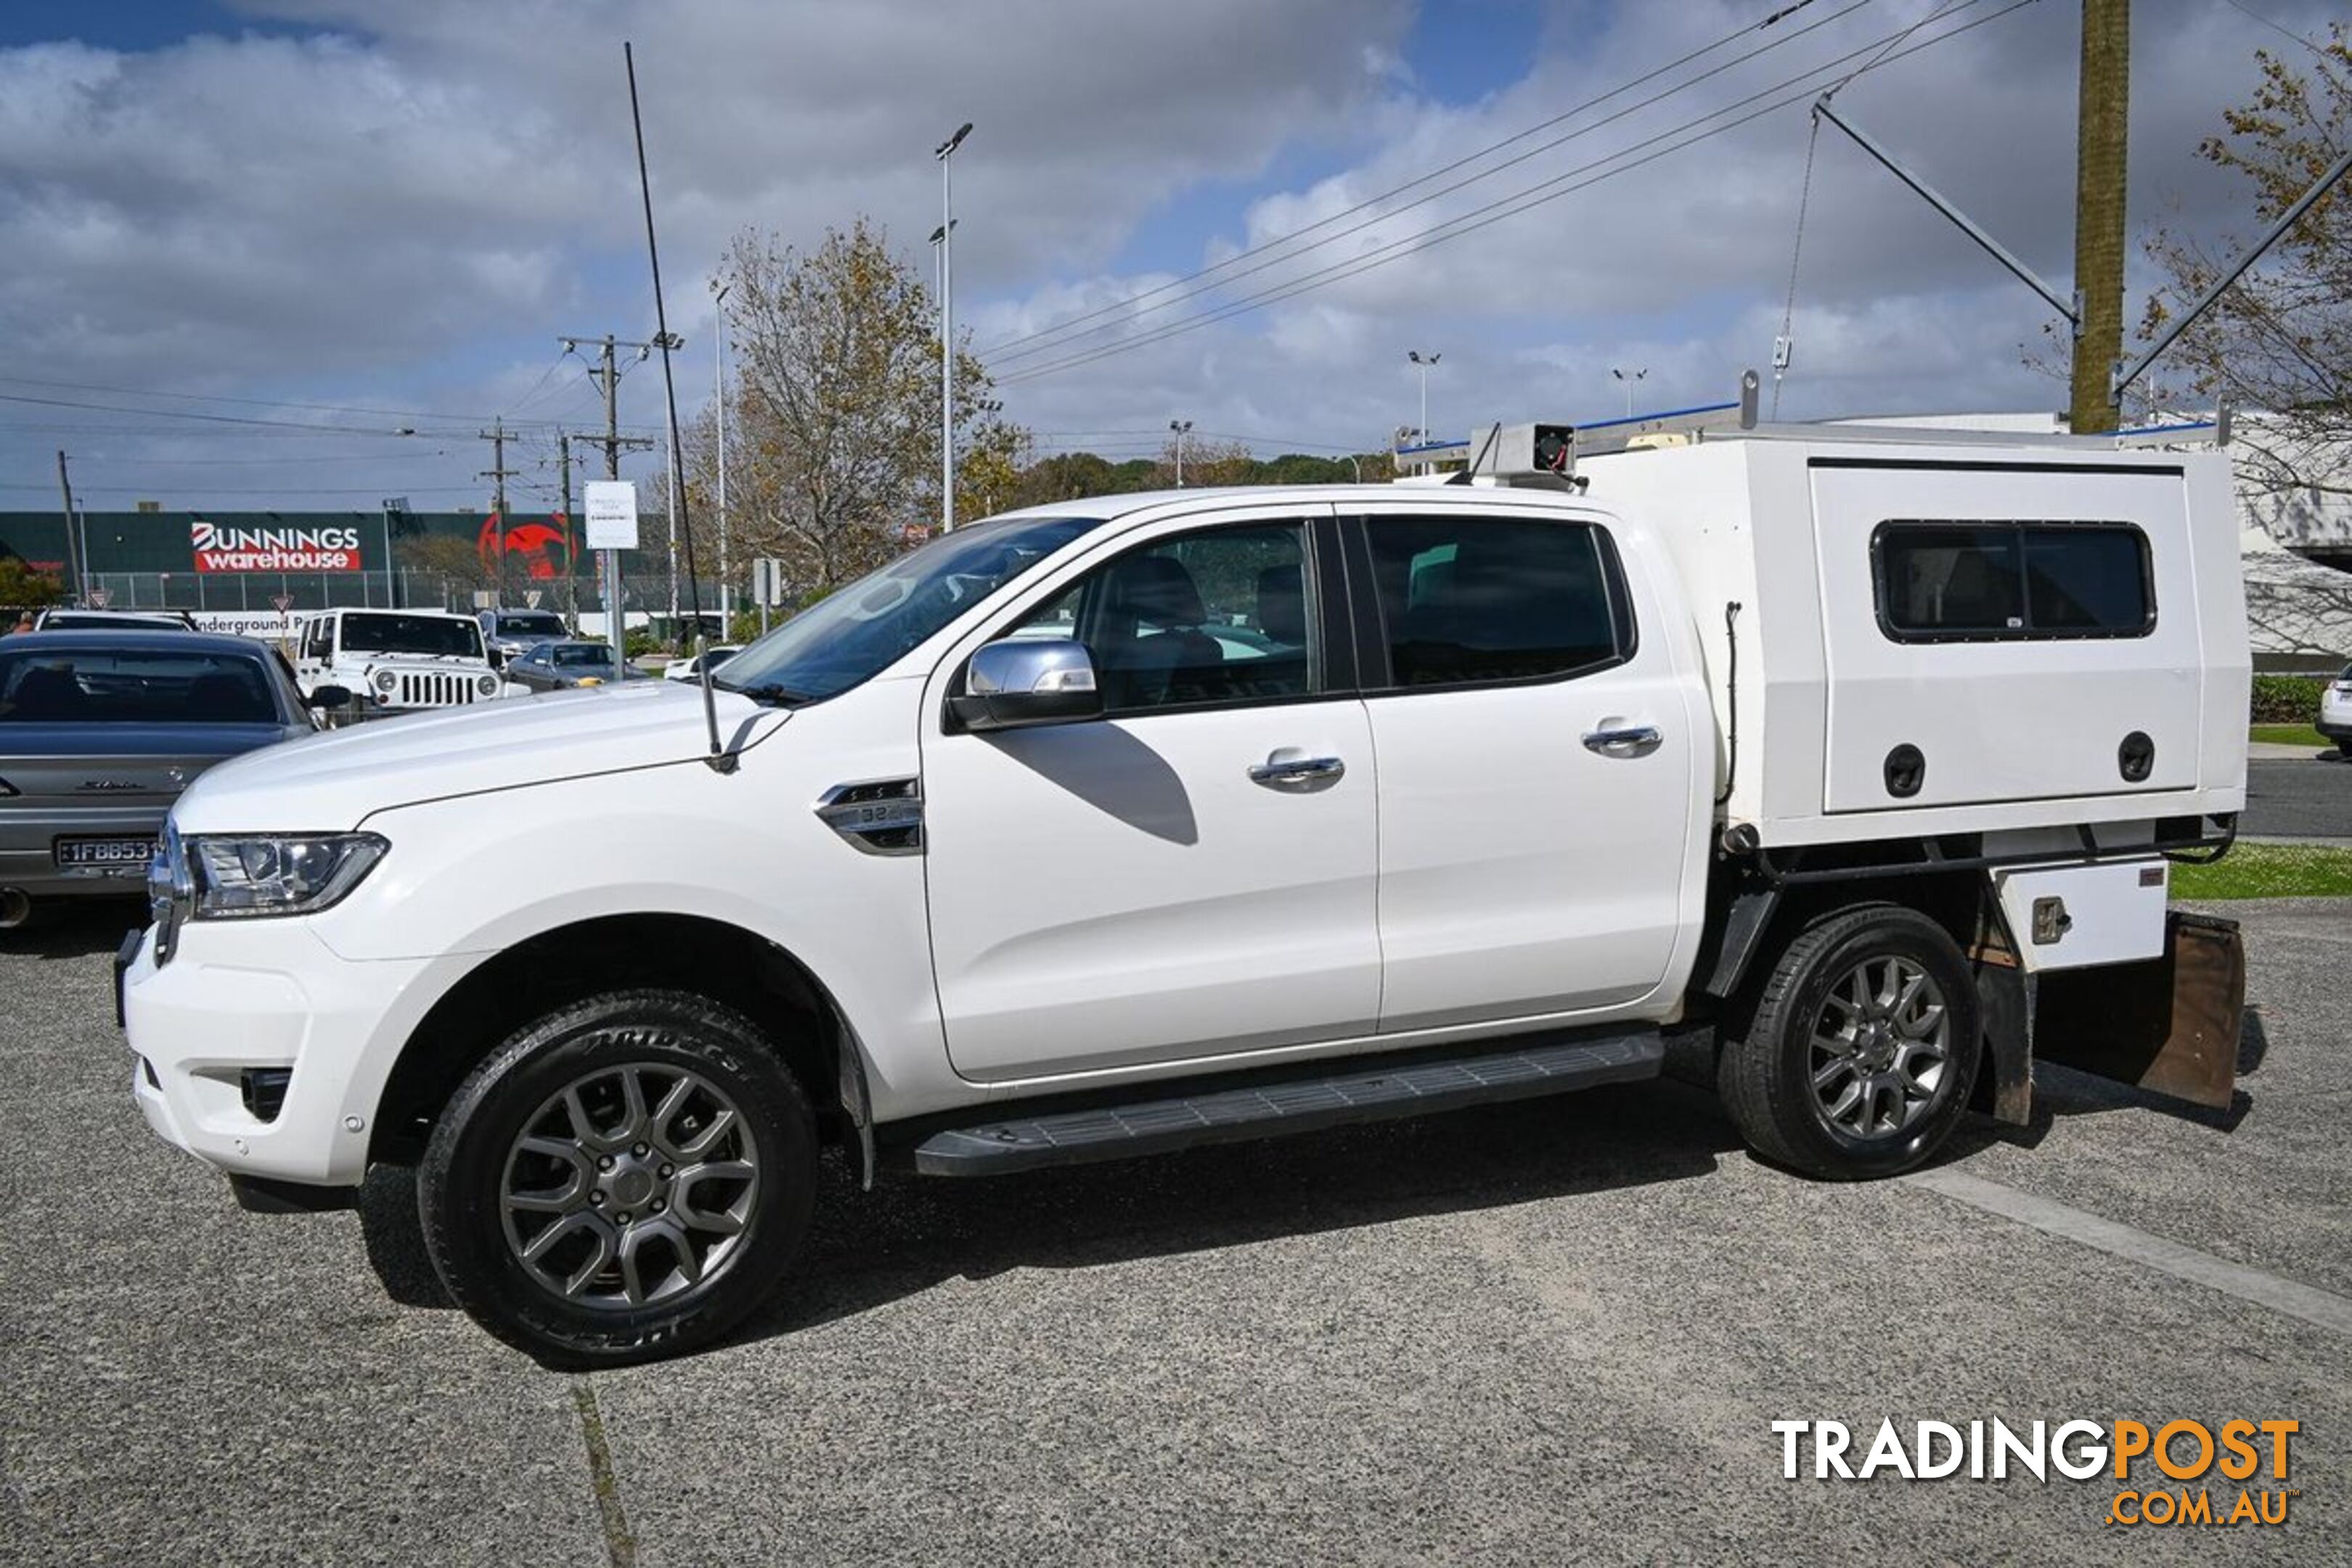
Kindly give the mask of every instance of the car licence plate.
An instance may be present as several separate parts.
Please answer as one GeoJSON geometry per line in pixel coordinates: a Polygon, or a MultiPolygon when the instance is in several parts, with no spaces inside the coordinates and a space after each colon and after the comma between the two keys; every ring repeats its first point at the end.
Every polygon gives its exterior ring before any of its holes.
{"type": "Polygon", "coordinates": [[[153,838],[63,838],[54,842],[54,856],[58,866],[74,868],[115,868],[143,867],[155,853],[156,844],[153,838]]]}

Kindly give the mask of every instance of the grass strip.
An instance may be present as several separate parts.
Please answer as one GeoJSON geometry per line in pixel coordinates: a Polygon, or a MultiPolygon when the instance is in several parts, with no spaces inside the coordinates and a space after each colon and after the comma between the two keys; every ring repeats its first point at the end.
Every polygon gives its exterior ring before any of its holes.
{"type": "Polygon", "coordinates": [[[2171,868],[2170,895],[2181,900],[2224,900],[2305,896],[2352,896],[2352,846],[2240,842],[2221,861],[2209,866],[2177,864],[2171,868]]]}

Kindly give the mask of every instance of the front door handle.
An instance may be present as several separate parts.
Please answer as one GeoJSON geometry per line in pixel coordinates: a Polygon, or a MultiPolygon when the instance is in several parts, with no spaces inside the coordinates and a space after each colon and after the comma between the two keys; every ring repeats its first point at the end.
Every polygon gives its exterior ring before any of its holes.
{"type": "Polygon", "coordinates": [[[1253,782],[1273,788],[1289,788],[1336,780],[1345,773],[1344,761],[1335,756],[1310,757],[1299,747],[1283,747],[1272,752],[1265,763],[1250,766],[1248,773],[1253,782]]]}
{"type": "Polygon", "coordinates": [[[1662,744],[1663,735],[1656,727],[1648,724],[1597,729],[1582,735],[1582,742],[1590,750],[1603,756],[1629,757],[1645,754],[1662,744]]]}

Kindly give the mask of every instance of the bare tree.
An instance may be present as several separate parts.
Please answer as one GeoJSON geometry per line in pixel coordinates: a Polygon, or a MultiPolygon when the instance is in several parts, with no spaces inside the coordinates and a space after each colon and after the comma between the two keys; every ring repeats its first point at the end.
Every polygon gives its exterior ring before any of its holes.
{"type": "MultiPolygon", "coordinates": [[[[932,297],[913,267],[890,250],[884,232],[861,218],[804,253],[754,229],[738,234],[725,261],[736,379],[728,388],[728,499],[733,555],[779,557],[803,592],[822,593],[856,577],[903,548],[910,531],[936,524],[939,511],[939,343],[932,297]]],[[[1027,436],[1004,421],[979,361],[961,351],[957,355],[958,516],[975,517],[1009,501],[1027,436]]],[[[708,409],[685,434],[685,464],[698,558],[716,562],[716,422],[708,409]]]]}
{"type": "MultiPolygon", "coordinates": [[[[2352,436],[2352,193],[2340,185],[2315,205],[2280,242],[2168,351],[2165,384],[2184,402],[2222,399],[2265,414],[2242,426],[2237,456],[2242,486],[2275,495],[2352,497],[2352,464],[2345,457],[2352,436]]],[[[2200,143],[2200,156],[2244,178],[2251,198],[2250,228],[2269,226],[2342,154],[2352,133],[2352,41],[2340,21],[2306,58],[2287,58],[2264,48],[2256,54],[2263,79],[2251,102],[2224,111],[2224,132],[2200,143]]],[[[2139,330],[2146,340],[2205,292],[2252,236],[2236,236],[2217,247],[2170,227],[2160,227],[2146,247],[2166,280],[2148,300],[2139,330]]]]}

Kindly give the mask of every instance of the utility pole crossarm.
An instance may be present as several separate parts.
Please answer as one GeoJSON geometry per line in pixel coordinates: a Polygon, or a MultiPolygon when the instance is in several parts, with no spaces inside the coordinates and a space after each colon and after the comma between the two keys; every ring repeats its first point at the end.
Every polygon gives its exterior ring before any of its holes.
{"type": "Polygon", "coordinates": [[[1835,110],[1826,94],[1813,104],[1813,113],[1836,127],[1969,237],[2010,272],[2032,289],[2073,326],[2080,327],[2080,314],[2071,300],[2048,283],[1959,209],[1835,110]]]}

